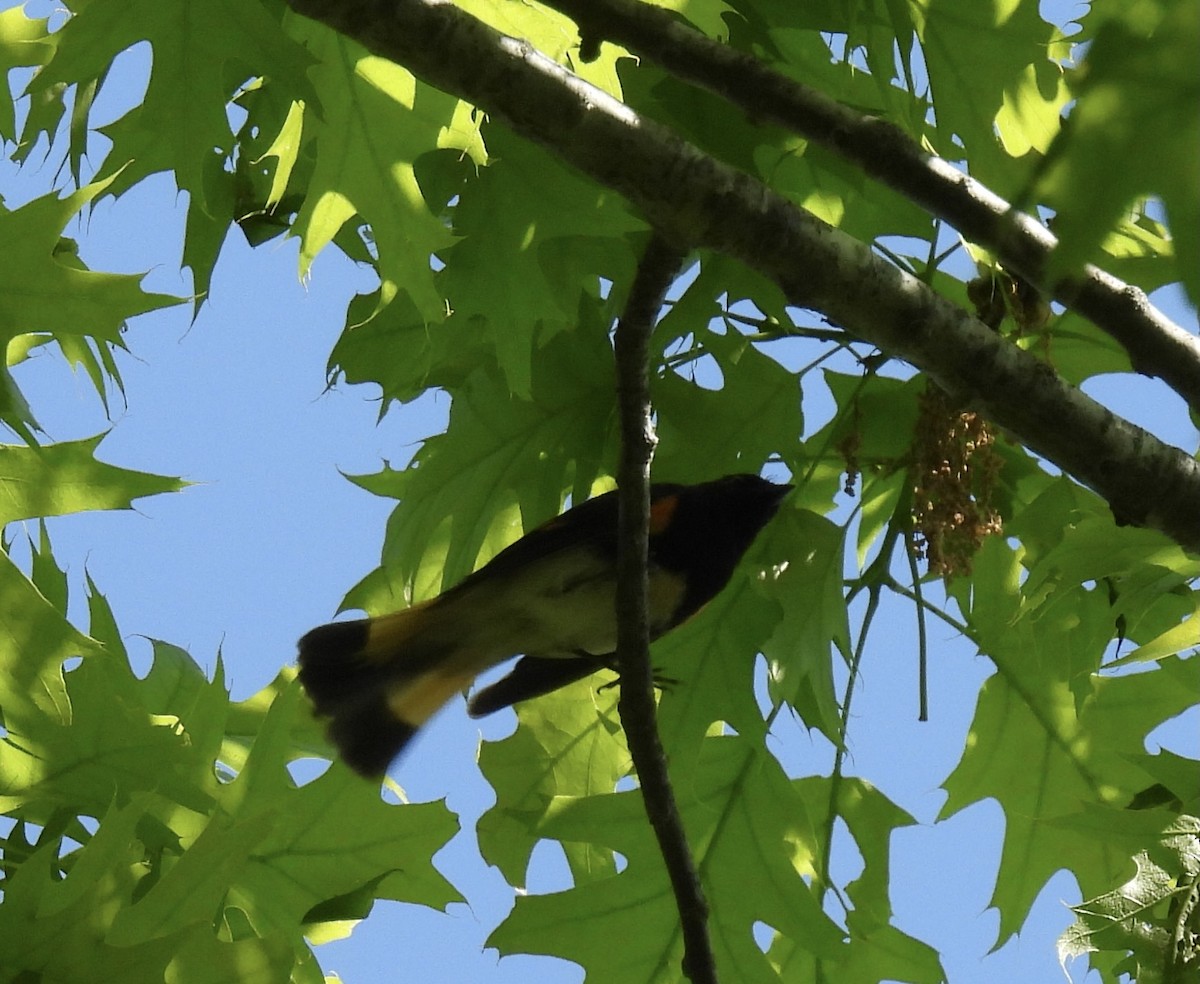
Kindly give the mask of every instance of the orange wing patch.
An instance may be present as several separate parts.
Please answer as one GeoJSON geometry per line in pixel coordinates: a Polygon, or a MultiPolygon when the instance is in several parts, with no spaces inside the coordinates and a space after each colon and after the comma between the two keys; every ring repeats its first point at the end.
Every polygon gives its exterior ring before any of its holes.
{"type": "Polygon", "coordinates": [[[674,513],[678,506],[679,498],[678,494],[671,494],[663,497],[652,503],[650,510],[648,530],[651,535],[662,533],[669,527],[674,513]]]}

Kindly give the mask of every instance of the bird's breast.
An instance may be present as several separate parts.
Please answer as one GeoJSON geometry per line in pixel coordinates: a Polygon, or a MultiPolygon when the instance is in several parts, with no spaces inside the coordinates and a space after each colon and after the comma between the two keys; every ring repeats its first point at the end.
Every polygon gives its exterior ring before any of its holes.
{"type": "MultiPolygon", "coordinates": [[[[511,647],[513,652],[543,657],[572,656],[584,653],[599,656],[609,655],[616,650],[615,573],[612,564],[581,551],[566,557],[551,558],[532,566],[505,591],[507,605],[514,625],[519,626],[511,647]]],[[[675,624],[675,616],[685,592],[684,579],[652,566],[648,584],[648,603],[652,639],[675,624]]]]}

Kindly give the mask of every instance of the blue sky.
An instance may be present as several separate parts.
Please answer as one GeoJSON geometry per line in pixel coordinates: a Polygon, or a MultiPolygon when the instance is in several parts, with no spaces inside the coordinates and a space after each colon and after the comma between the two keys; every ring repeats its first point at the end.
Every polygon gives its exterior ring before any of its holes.
{"type": "MultiPolygon", "coordinates": [[[[431,396],[379,418],[378,392],[371,386],[326,388],[325,366],[352,294],[372,287],[371,277],[330,250],[317,259],[307,285],[297,282],[297,244],[277,241],[251,251],[236,232],[231,234],[213,280],[212,294],[193,325],[187,306],[137,319],[126,336],[131,352],[118,358],[127,388],[108,421],[90,383],[47,352],[15,368],[17,379],[50,438],[61,441],[108,431],[100,457],[126,467],[181,476],[197,484],[179,494],[140,501],[137,511],[66,517],[49,522],[56,558],[70,572],[77,623],[83,624],[85,569],[109,599],[136,659],[148,659],[148,636],[181,645],[211,672],[220,649],[235,699],[251,695],[295,657],[295,640],[307,629],[332,617],[345,591],[376,565],[389,506],[341,477],[405,462],[419,440],[444,426],[448,400],[431,396]]],[[[868,652],[850,734],[850,772],[867,777],[921,822],[893,839],[893,901],[899,927],[939,948],[952,982],[1060,979],[1053,941],[1072,918],[1061,902],[1079,899],[1072,879],[1060,873],[1043,891],[1020,938],[989,957],[998,919],[987,908],[1002,838],[1003,816],[995,803],[978,804],[942,824],[931,824],[945,797],[937,787],[956,762],[988,664],[938,623],[931,622],[931,722],[916,722],[916,633],[905,609],[894,606],[868,652]]],[[[438,866],[471,901],[444,914],[395,903],[382,903],[349,940],[318,949],[322,966],[357,984],[395,980],[578,983],[578,967],[544,958],[499,958],[482,943],[511,906],[512,892],[474,851],[472,822],[493,800],[474,763],[478,739],[500,737],[513,726],[507,713],[476,723],[458,701],[436,719],[394,774],[413,800],[446,798],[465,830],[437,859],[438,866]]],[[[191,280],[178,270],[184,209],[169,180],[159,178],[97,208],[86,223],[70,230],[93,269],[148,273],[146,289],[187,295],[191,280]]],[[[1173,443],[1194,451],[1198,438],[1179,401],[1147,380],[1089,383],[1094,394],[1119,400],[1119,410],[1173,443]]],[[[784,725],[777,751],[793,775],[827,771],[831,757],[827,744],[784,725]]],[[[39,165],[37,154],[23,172],[0,164],[0,194],[11,208],[46,190],[59,161],[39,165]]],[[[539,891],[565,886],[564,866],[549,846],[536,852],[530,886],[539,891]]],[[[1181,753],[1197,756],[1197,712],[1154,737],[1181,753]]],[[[1195,329],[1195,318],[1174,294],[1162,300],[1171,315],[1195,329]]],[[[842,881],[854,875],[854,856],[841,856],[834,867],[842,881]]]]}

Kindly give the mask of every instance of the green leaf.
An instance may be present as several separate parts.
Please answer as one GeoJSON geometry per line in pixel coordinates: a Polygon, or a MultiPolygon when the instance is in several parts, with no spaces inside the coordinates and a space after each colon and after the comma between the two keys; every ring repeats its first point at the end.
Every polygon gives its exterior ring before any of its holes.
{"type": "Polygon", "coordinates": [[[1107,578],[1126,580],[1143,568],[1152,568],[1160,575],[1153,580],[1153,591],[1160,595],[1185,585],[1200,577],[1200,559],[1193,559],[1166,537],[1156,531],[1127,526],[1118,528],[1109,517],[1091,515],[1063,525],[1059,542],[1039,556],[1029,569],[1029,578],[1022,590],[1025,598],[1021,614],[1042,610],[1070,595],[1059,590],[1051,593],[1051,588],[1068,588],[1107,578]]]}
{"type": "Polygon", "coordinates": [[[122,658],[92,649],[82,663],[64,676],[71,710],[69,718],[15,713],[21,705],[5,703],[7,737],[0,749],[5,767],[6,795],[20,798],[31,817],[45,817],[60,804],[70,804],[78,811],[98,816],[114,796],[125,798],[139,791],[156,791],[191,809],[205,811],[211,806],[211,761],[203,761],[187,735],[188,722],[170,714],[159,715],[144,704],[139,693],[140,684],[122,658]]]}
{"type": "MultiPolygon", "coordinates": [[[[100,342],[120,344],[120,333],[128,318],[180,302],[178,298],[144,292],[140,286],[141,276],[103,273],[84,270],[69,250],[62,250],[60,237],[69,219],[108,187],[112,180],[93,183],[64,198],[49,194],[10,212],[0,207],[0,343],[5,345],[18,335],[36,332],[89,336],[100,342]]],[[[33,423],[5,367],[0,366],[0,417],[9,424],[33,423]]]]}
{"type": "Polygon", "coordinates": [[[51,839],[6,878],[4,904],[0,906],[0,945],[6,954],[5,979],[23,980],[22,972],[48,980],[117,979],[220,983],[234,980],[267,983],[284,979],[293,961],[292,946],[282,937],[227,942],[214,937],[209,920],[196,921],[170,934],[119,942],[112,939],[138,890],[147,867],[139,831],[152,797],[139,796],[123,808],[106,811],[94,836],[87,837],[85,845],[68,856],[66,878],[53,877],[59,841],[51,839]]]}
{"type": "Polygon", "coordinates": [[[56,878],[58,841],[50,841],[5,879],[4,905],[0,905],[0,950],[5,953],[5,970],[14,981],[27,977],[40,980],[159,980],[183,938],[176,936],[125,947],[111,945],[105,939],[115,911],[128,903],[135,889],[143,849],[134,832],[145,808],[141,800],[101,812],[102,820],[94,836],[74,856],[67,878],[56,878]]]}
{"type": "Polygon", "coordinates": [[[226,0],[203,4],[165,4],[147,0],[97,0],[82,7],[60,30],[55,58],[35,79],[30,91],[38,91],[59,82],[69,84],[98,78],[121,52],[148,40],[153,50],[153,64],[146,94],[133,119],[108,133],[114,142],[104,170],[109,174],[134,162],[109,193],[116,195],[147,175],[166,168],[174,171],[180,188],[187,191],[209,215],[221,218],[207,199],[204,169],[215,148],[223,158],[233,144],[226,106],[237,85],[257,73],[266,73],[304,95],[312,92],[304,73],[311,61],[302,48],[283,33],[278,22],[259,0],[226,0]]]}
{"type": "Polygon", "coordinates": [[[30,539],[31,561],[31,580],[33,585],[52,606],[65,617],[67,613],[68,601],[68,584],[65,571],[59,568],[53,557],[46,523],[42,519],[39,523],[40,540],[36,545],[30,539]]]}
{"type": "Polygon", "coordinates": [[[768,687],[773,701],[790,703],[808,727],[819,729],[834,745],[841,742],[840,710],[834,689],[833,652],[849,653],[849,628],[843,593],[844,530],[807,510],[785,510],[774,525],[782,541],[780,555],[789,559],[777,577],[765,582],[766,590],[779,605],[784,616],[762,648],[768,662],[768,687]]]}
{"type": "Polygon", "coordinates": [[[103,463],[93,455],[105,435],[101,434],[90,438],[40,447],[0,446],[0,525],[22,519],[70,514],[89,510],[130,508],[136,498],[179,490],[189,484],[178,479],[125,469],[103,463]]]}
{"type": "MultiPolygon", "coordinates": [[[[1195,53],[1200,47],[1200,11],[1195,4],[1173,0],[1150,0],[1146,3],[1113,5],[1104,9],[1110,18],[1102,22],[1074,79],[1075,105],[1063,131],[1052,148],[1037,190],[1057,211],[1054,228],[1061,240],[1052,260],[1052,277],[1075,271],[1087,260],[1099,260],[1099,247],[1135,199],[1151,193],[1161,197],[1181,256],[1195,256],[1200,246],[1200,182],[1194,166],[1195,148],[1200,141],[1200,119],[1194,110],[1200,95],[1200,79],[1195,71],[1195,53]]],[[[1179,263],[1175,274],[1184,281],[1194,304],[1200,296],[1200,274],[1191,263],[1179,263]]]]}
{"type": "Polygon", "coordinates": [[[937,114],[938,150],[946,158],[967,157],[973,175],[989,183],[1001,194],[1011,194],[1014,189],[1001,179],[1012,171],[1001,149],[1012,157],[1020,157],[1032,150],[1044,151],[1058,130],[1061,110],[1069,98],[1060,67],[1048,58],[1060,38],[1057,28],[1042,19],[1037,2],[988,0],[966,5],[949,0],[910,0],[908,5],[921,43],[937,114]],[[956,141],[966,150],[956,150],[956,141]]]}
{"type": "Polygon", "coordinates": [[[1066,311],[1050,323],[1045,336],[1032,336],[1019,340],[1020,347],[1038,352],[1044,348],[1045,357],[1058,373],[1069,382],[1077,386],[1088,378],[1107,373],[1130,372],[1132,368],[1128,353],[1114,338],[1074,312],[1066,311]]]}
{"type": "Polygon", "coordinates": [[[544,345],[557,334],[576,327],[581,290],[598,297],[601,276],[627,283],[630,270],[627,236],[646,227],[618,196],[585,180],[539,148],[500,130],[489,137],[489,148],[495,159],[462,187],[460,202],[452,209],[453,231],[460,241],[438,255],[447,264],[438,284],[456,317],[467,319],[490,342],[512,394],[523,399],[531,396],[533,365],[544,345]],[[585,270],[565,255],[576,238],[586,236],[590,247],[585,270]]]}
{"type": "Polygon", "coordinates": [[[924,378],[917,376],[904,380],[874,374],[856,375],[825,371],[824,378],[836,402],[838,412],[829,423],[805,442],[808,447],[823,455],[851,453],[859,469],[878,468],[887,471],[905,458],[909,452],[917,419],[917,400],[925,385],[924,378]]]}
{"type": "Polygon", "coordinates": [[[289,941],[284,937],[253,938],[225,941],[205,932],[196,930],[188,934],[186,940],[173,955],[164,975],[164,984],[272,984],[285,978],[293,968],[296,959],[289,941]]]}
{"type": "MultiPolygon", "coordinates": [[[[243,701],[230,705],[218,761],[236,772],[243,768],[250,751],[275,701],[292,686],[296,676],[295,666],[284,666],[276,678],[255,694],[243,701]]],[[[324,734],[324,724],[313,715],[300,712],[289,718],[289,742],[292,759],[307,756],[332,757],[333,751],[324,734]]]]}
{"type": "Polygon", "coordinates": [[[33,781],[32,776],[40,769],[24,751],[16,748],[12,741],[46,717],[61,723],[70,721],[71,710],[62,673],[62,664],[70,657],[99,654],[99,645],[73,628],[60,611],[46,599],[5,554],[0,554],[0,706],[4,711],[4,726],[8,733],[0,744],[0,804],[6,804],[33,781]]]}
{"type": "MultiPolygon", "coordinates": [[[[618,688],[599,689],[609,674],[598,674],[538,699],[516,705],[518,728],[509,738],[482,744],[478,765],[496,792],[496,803],[480,817],[476,827],[480,851],[486,861],[498,868],[510,884],[519,888],[525,885],[525,874],[533,848],[542,837],[541,828],[556,797],[612,793],[618,780],[629,772],[630,762],[616,709],[618,688]]],[[[612,855],[587,842],[562,842],[564,852],[576,883],[615,872],[612,855]]]]}
{"type": "Polygon", "coordinates": [[[869,552],[883,532],[889,528],[896,517],[896,510],[904,493],[909,474],[907,469],[869,477],[863,476],[861,497],[862,509],[857,531],[856,562],[861,570],[866,564],[869,552]]]}
{"type": "Polygon", "coordinates": [[[76,634],[53,607],[7,587],[0,596],[20,603],[20,621],[37,633],[17,648],[0,694],[6,732],[0,743],[0,805],[21,821],[43,827],[36,848],[20,837],[1,840],[6,866],[5,898],[0,907],[0,942],[20,937],[20,968],[78,980],[86,962],[138,979],[198,981],[309,979],[316,966],[301,934],[328,936],[334,926],[345,932],[346,912],[334,902],[359,894],[367,908],[376,896],[442,907],[460,897],[432,866],[431,859],[458,827],[442,804],[388,805],[373,786],[338,766],[298,788],[286,768],[299,753],[292,736],[322,745],[296,684],[271,686],[231,711],[220,659],[210,682],[184,651],[154,640],[154,662],[144,679],[131,672],[110,607],[88,577],[91,628],[109,649],[76,634]],[[65,644],[82,639],[87,659],[62,675],[65,644]],[[37,671],[63,693],[42,701],[28,678],[37,671]],[[219,782],[215,768],[218,755],[242,767],[233,782],[219,782]],[[74,819],[77,815],[104,817],[94,836],[74,819]],[[77,926],[69,944],[61,936],[73,922],[77,926]],[[83,849],[68,848],[64,836],[83,843],[83,849]],[[233,936],[214,936],[214,926],[233,936]]]}
{"type": "Polygon", "coordinates": [[[296,219],[293,232],[301,238],[301,275],[306,274],[314,258],[356,214],[370,224],[381,282],[380,305],[386,306],[403,291],[411,300],[427,324],[443,320],[447,306],[435,286],[430,256],[454,242],[452,235],[426,205],[413,169],[415,160],[432,147],[457,147],[481,162],[484,149],[462,103],[418,81],[401,66],[367,54],[360,46],[316,23],[304,21],[302,40],[321,63],[312,73],[321,94],[320,112],[307,108],[304,126],[316,142],[316,159],[305,202],[296,219]]]}
{"type": "Polygon", "coordinates": [[[1144,643],[1122,657],[1107,664],[1105,668],[1110,669],[1132,663],[1155,661],[1174,655],[1184,655],[1188,649],[1196,651],[1200,637],[1200,595],[1194,595],[1191,600],[1191,613],[1180,622],[1165,630],[1148,642],[1144,643]]]}
{"type": "Polygon", "coordinates": [[[614,45],[603,45],[598,58],[585,63],[579,56],[579,36],[574,20],[544,5],[496,3],[491,0],[463,0],[457,5],[509,37],[526,39],[552,59],[567,66],[576,74],[617,98],[621,95],[614,64],[624,55],[624,50],[614,45]]]}
{"type": "Polygon", "coordinates": [[[777,934],[768,953],[783,980],[824,979],[872,984],[889,979],[940,984],[946,978],[934,950],[890,925],[889,878],[889,848],[892,831],[916,822],[864,779],[844,776],[837,780],[818,776],[793,782],[811,817],[828,816],[822,840],[830,835],[834,817],[840,817],[847,825],[863,861],[863,873],[847,887],[844,898],[854,905],[847,912],[846,921],[850,939],[834,956],[820,957],[787,938],[777,934]]]}
{"type": "MultiPolygon", "coordinates": [[[[8,71],[17,67],[44,65],[53,57],[56,39],[47,29],[48,19],[27,17],[21,6],[14,6],[0,12],[0,75],[7,77],[8,71]]],[[[16,141],[15,120],[12,101],[7,86],[0,96],[0,139],[16,141]]]]}
{"type": "MultiPolygon", "coordinates": [[[[653,358],[671,362],[676,361],[663,355],[687,340],[703,338],[714,347],[706,352],[717,359],[727,354],[734,356],[744,348],[743,324],[738,318],[738,312],[760,311],[768,323],[763,333],[769,337],[773,328],[783,336],[785,327],[791,324],[785,297],[779,287],[761,275],[720,254],[701,254],[694,265],[684,270],[682,280],[692,279],[680,296],[670,301],[653,332],[653,358]],[[730,336],[730,341],[723,346],[717,329],[730,336]]],[[[704,352],[698,342],[687,351],[704,352]]]]}
{"type": "Polygon", "coordinates": [[[456,582],[518,535],[512,506],[519,505],[524,528],[529,529],[559,513],[566,488],[578,499],[587,498],[594,480],[612,458],[612,358],[606,336],[583,330],[559,335],[545,345],[533,367],[533,389],[530,401],[513,396],[499,371],[485,364],[474,371],[455,395],[446,432],[425,441],[407,472],[387,474],[387,494],[402,500],[390,520],[382,564],[395,584],[410,585],[428,551],[446,551],[436,564],[443,586],[456,582]]]}
{"type": "Polygon", "coordinates": [[[1141,852],[1133,858],[1137,873],[1121,886],[1072,907],[1078,918],[1058,940],[1059,958],[1065,969],[1067,960],[1098,951],[1113,951],[1132,954],[1137,980],[1159,980],[1159,974],[1174,967],[1174,979],[1182,980],[1186,965],[1195,965],[1200,958],[1192,934],[1180,921],[1188,920],[1186,894],[1195,892],[1200,873],[1200,819],[1183,815],[1167,827],[1153,852],[1141,852]]]}
{"type": "Polygon", "coordinates": [[[773,455],[788,456],[803,429],[797,377],[733,331],[723,335],[696,331],[698,349],[714,357],[723,375],[723,384],[719,389],[709,388],[676,372],[666,371],[653,382],[652,391],[661,449],[655,460],[656,478],[696,480],[737,472],[756,471],[773,455]],[[702,430],[693,425],[698,419],[707,422],[702,430]]]}
{"type": "Polygon", "coordinates": [[[211,923],[232,883],[244,868],[255,848],[268,836],[278,818],[272,811],[262,811],[249,818],[238,821],[216,813],[195,839],[189,837],[184,843],[186,849],[172,867],[135,904],[119,911],[106,939],[115,946],[128,946],[170,935],[190,925],[211,923]]]}
{"type": "Polygon", "coordinates": [[[102,403],[106,416],[111,416],[108,398],[108,386],[109,382],[124,396],[124,385],[119,369],[112,357],[112,351],[118,347],[124,349],[123,340],[113,341],[97,341],[86,336],[61,334],[54,339],[65,359],[74,367],[81,367],[86,373],[102,403]]]}
{"type": "MultiPolygon", "coordinates": [[[[752,937],[752,926],[760,920],[813,953],[832,957],[841,946],[842,932],[827,919],[800,873],[810,867],[815,837],[804,806],[776,762],[752,739],[709,738],[696,768],[687,767],[688,780],[681,785],[680,809],[709,903],[711,934],[720,974],[741,982],[776,981],[775,973],[752,937]]],[[[621,854],[628,861],[625,870],[555,894],[519,897],[513,912],[488,940],[505,953],[551,953],[583,965],[591,982],[680,981],[682,945],[673,895],[637,792],[557,799],[541,831],[547,836],[602,845],[621,854]]]]}
{"type": "Polygon", "coordinates": [[[778,936],[773,940],[768,956],[779,975],[781,981],[805,981],[817,979],[822,975],[841,984],[878,984],[885,981],[904,981],[916,984],[941,984],[948,978],[933,948],[889,925],[877,928],[865,935],[853,935],[839,958],[821,960],[789,938],[778,936]]]}
{"type": "Polygon", "coordinates": [[[755,154],[757,169],[772,186],[824,221],[864,241],[871,241],[882,236],[909,236],[926,239],[933,233],[933,223],[926,212],[895,191],[870,182],[859,169],[830,152],[799,138],[789,138],[780,146],[769,145],[760,147],[755,154]]]}
{"type": "Polygon", "coordinates": [[[150,670],[138,683],[142,702],[157,716],[175,719],[188,735],[187,751],[203,764],[203,784],[207,787],[213,778],[209,764],[218,760],[231,711],[223,661],[218,651],[216,665],[211,681],[187,652],[166,642],[151,639],[153,658],[150,670]]]}
{"type": "Polygon", "coordinates": [[[854,935],[867,936],[885,927],[892,915],[889,897],[890,859],[890,837],[894,830],[917,823],[913,817],[893,803],[869,782],[858,777],[843,777],[838,789],[837,812],[845,821],[863,858],[863,873],[847,887],[847,895],[854,905],[853,913],[847,919],[854,935]]]}
{"type": "MultiPolygon", "coordinates": [[[[302,184],[312,176],[310,167],[298,168],[302,153],[304,130],[305,102],[289,97],[268,84],[247,88],[238,101],[248,112],[248,124],[239,132],[239,165],[237,176],[239,180],[256,186],[269,179],[265,193],[257,191],[256,202],[266,212],[274,211],[283,201],[296,178],[295,193],[301,193],[302,184]],[[269,158],[275,158],[275,165],[272,169],[263,163],[269,158]]],[[[245,227],[245,214],[239,207],[238,220],[245,227]]],[[[256,194],[253,190],[245,188],[241,194],[256,194]]]]}
{"type": "Polygon", "coordinates": [[[318,945],[348,937],[357,923],[367,917],[374,907],[380,883],[387,877],[387,873],[383,873],[358,888],[318,903],[304,915],[303,921],[305,936],[310,942],[318,945]]]}
{"type": "MultiPolygon", "coordinates": [[[[1144,772],[1130,764],[1150,730],[1197,701],[1200,690],[1192,664],[1176,659],[1164,660],[1154,672],[1114,678],[1076,677],[1073,667],[1093,657],[1072,655],[1087,621],[1098,616],[1083,612],[1078,602],[1061,610],[1059,617],[1044,616],[1036,620],[1022,614],[1017,555],[995,538],[986,542],[976,565],[974,596],[968,619],[979,645],[997,664],[997,673],[983,685],[963,756],[943,786],[950,795],[940,814],[943,819],[984,798],[997,798],[1007,817],[1003,854],[992,903],[1000,912],[999,942],[1016,932],[1046,878],[1064,865],[1076,875],[1084,892],[1096,891],[1127,857],[1103,836],[1083,837],[1053,822],[1093,802],[1125,803],[1149,783],[1144,772]]],[[[1104,645],[1094,633],[1090,645],[1104,645]]]]}
{"type": "Polygon", "coordinates": [[[387,804],[380,799],[377,787],[337,764],[316,779],[297,789],[285,769],[291,750],[289,736],[302,707],[299,686],[295,684],[274,700],[262,723],[246,763],[234,782],[221,787],[219,797],[224,813],[238,823],[237,840],[264,825],[264,836],[253,844],[246,861],[229,881],[227,903],[241,909],[259,934],[293,931],[319,903],[351,892],[383,876],[378,897],[415,902],[439,908],[462,898],[432,866],[431,858],[459,828],[449,811],[440,803],[405,805],[387,804]]]}
{"type": "Polygon", "coordinates": [[[377,292],[355,296],[348,309],[346,325],[330,356],[330,376],[341,370],[348,383],[373,382],[382,388],[381,416],[387,411],[390,401],[410,402],[430,389],[441,387],[457,393],[479,365],[492,363],[494,356],[491,345],[475,323],[455,314],[439,324],[427,325],[407,294],[402,293],[380,310],[380,296],[377,292]]]}
{"type": "Polygon", "coordinates": [[[194,195],[189,199],[181,267],[191,269],[193,280],[193,312],[197,311],[209,291],[212,273],[225,239],[235,207],[234,178],[215,154],[210,154],[204,161],[200,176],[203,181],[204,196],[194,195]]]}
{"type": "MultiPolygon", "coordinates": [[[[758,652],[767,644],[772,629],[778,625],[783,613],[778,603],[761,588],[754,573],[757,549],[727,586],[697,617],[665,636],[651,650],[656,670],[677,683],[667,686],[659,705],[659,731],[669,757],[680,763],[692,761],[701,748],[701,740],[715,722],[724,722],[742,735],[763,738],[766,728],[754,694],[754,671],[758,652]]],[[[768,542],[761,547],[769,555],[772,543],[768,542]]]]}
{"type": "Polygon", "coordinates": [[[1179,800],[1182,811],[1194,815],[1200,813],[1200,764],[1197,760],[1183,757],[1164,749],[1153,755],[1145,755],[1138,758],[1137,763],[1145,772],[1158,780],[1158,785],[1179,800]]]}

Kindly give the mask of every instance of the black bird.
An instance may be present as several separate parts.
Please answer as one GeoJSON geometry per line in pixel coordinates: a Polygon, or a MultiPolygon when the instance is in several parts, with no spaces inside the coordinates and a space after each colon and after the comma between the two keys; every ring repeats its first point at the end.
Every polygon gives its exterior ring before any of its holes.
{"type": "MultiPolygon", "coordinates": [[[[299,641],[299,677],[320,715],[330,717],[329,734],[347,765],[365,776],[380,776],[429,717],[486,669],[523,653],[510,674],[470,698],[468,712],[477,717],[564,686],[612,663],[616,646],[615,602],[618,508],[616,491],[586,501],[526,534],[460,583],[432,599],[386,616],[321,625],[299,641]]],[[[790,488],[746,473],[696,485],[656,484],[651,487],[648,600],[652,640],[692,617],[726,585],[739,561],[790,488]]]]}

